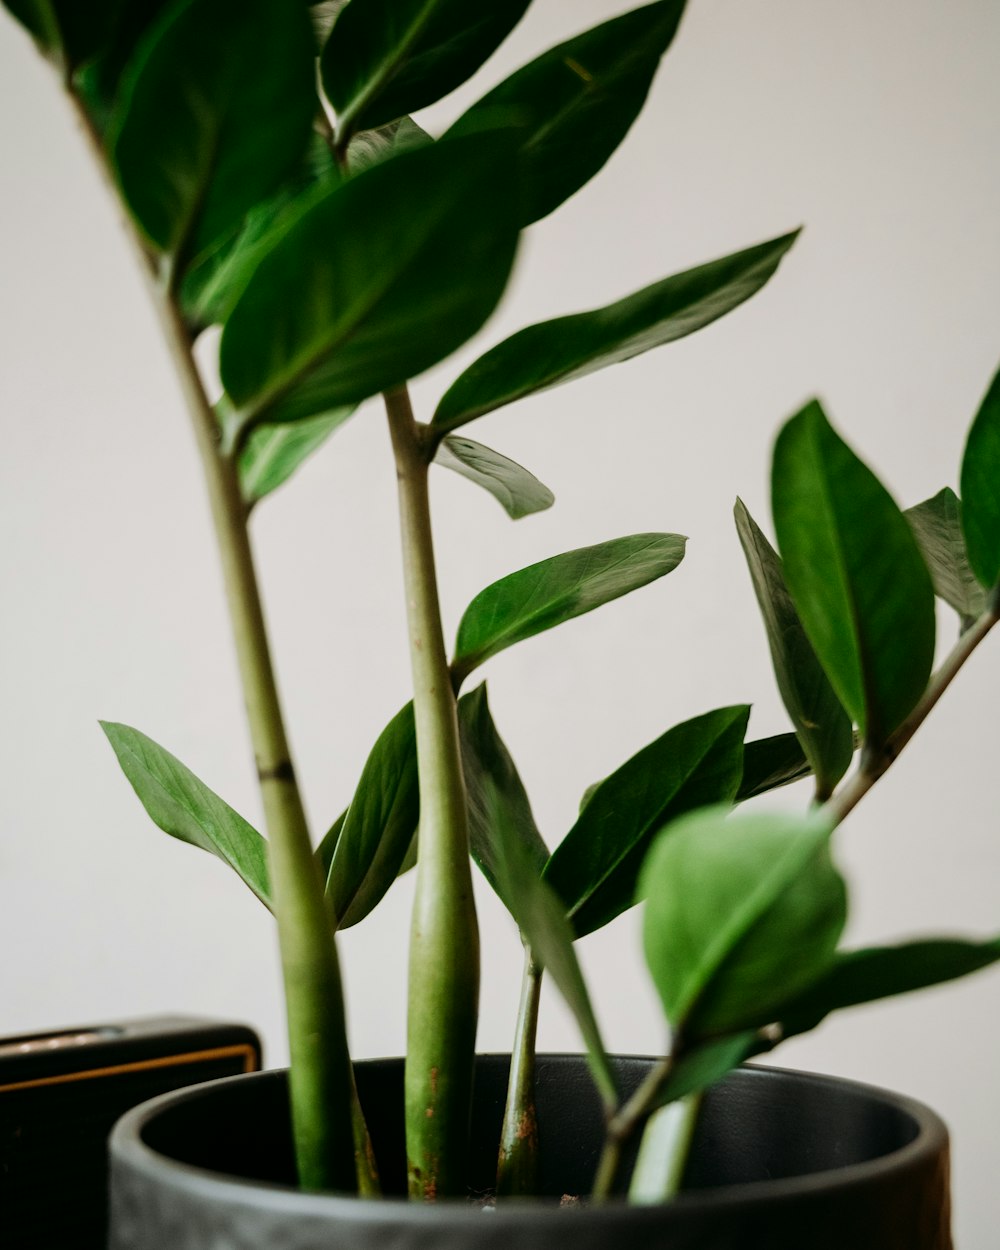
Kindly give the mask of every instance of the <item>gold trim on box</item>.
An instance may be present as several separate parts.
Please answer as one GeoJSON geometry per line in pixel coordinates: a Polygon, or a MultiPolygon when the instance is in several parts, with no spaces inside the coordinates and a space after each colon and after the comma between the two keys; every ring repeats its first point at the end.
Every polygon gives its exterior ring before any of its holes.
{"type": "Polygon", "coordinates": [[[207,1060],[243,1057],[245,1074],[256,1071],[256,1052],[254,1047],[247,1043],[229,1046],[114,1065],[102,1068],[92,1069],[0,1085],[0,1094],[11,1091],[66,1083],[105,1076],[112,1076],[195,1063],[207,1060]]]}

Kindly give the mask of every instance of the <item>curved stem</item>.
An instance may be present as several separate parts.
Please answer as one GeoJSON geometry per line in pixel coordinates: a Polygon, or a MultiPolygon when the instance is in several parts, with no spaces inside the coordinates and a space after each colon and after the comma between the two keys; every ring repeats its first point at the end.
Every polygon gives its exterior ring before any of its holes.
{"type": "Polygon", "coordinates": [[[537,1190],[538,1158],[538,1131],[535,1096],[536,1036],[543,969],[534,961],[530,948],[526,945],[521,995],[500,1144],[496,1187],[498,1196],[533,1195],[537,1190]]]}
{"type": "Polygon", "coordinates": [[[396,463],[414,700],[420,794],[420,838],[410,947],[407,1052],[405,1083],[409,1189],[412,1196],[428,1200],[464,1192],[479,989],[479,941],[471,878],[467,808],[456,711],[441,627],[428,500],[428,460],[405,388],[384,396],[396,463]]]}
{"type": "Polygon", "coordinates": [[[623,1148],[641,1123],[647,1119],[655,1107],[660,1090],[673,1071],[676,1061],[675,1055],[670,1055],[658,1061],[640,1084],[634,1093],[610,1120],[607,1127],[604,1146],[598,1164],[591,1201],[598,1203],[606,1201],[612,1194],[621,1162],[623,1148]]]}
{"type": "Polygon", "coordinates": [[[912,738],[975,649],[1000,619],[996,609],[991,607],[962,635],[939,669],[934,673],[922,698],[880,751],[863,750],[861,766],[852,777],[823,807],[837,825],[842,822],[874,785],[888,770],[912,738]]]}

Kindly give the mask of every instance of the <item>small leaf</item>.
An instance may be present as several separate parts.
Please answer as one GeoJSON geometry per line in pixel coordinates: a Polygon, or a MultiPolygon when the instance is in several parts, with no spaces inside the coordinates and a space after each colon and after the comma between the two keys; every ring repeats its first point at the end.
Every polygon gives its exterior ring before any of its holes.
{"type": "Polygon", "coordinates": [[[349,927],[363,920],[380,901],[396,879],[413,840],[419,818],[420,800],[413,707],[409,702],[381,733],[368,758],[333,851],[326,887],[338,928],[349,927]]]}
{"type": "Polygon", "coordinates": [[[502,870],[497,868],[505,846],[515,840],[521,848],[525,862],[540,876],[548,858],[548,850],[535,823],[528,798],[513,761],[494,724],[488,705],[486,685],[482,684],[474,691],[462,697],[458,704],[459,726],[469,812],[471,853],[483,874],[509,910],[514,911],[514,901],[502,894],[502,870]]]}
{"type": "Polygon", "coordinates": [[[716,1034],[740,1032],[755,1025],[766,1014],[811,984],[830,967],[846,916],[845,885],[831,862],[828,843],[832,826],[821,810],[799,817],[776,814],[738,814],[728,819],[723,808],[692,813],[664,829],[642,872],[641,890],[646,899],[644,942],[647,960],[671,1027],[688,1044],[716,1034]]]}
{"type": "Polygon", "coordinates": [[[521,18],[530,0],[492,0],[472,6],[460,0],[351,0],[340,13],[320,60],[324,89],[338,116],[338,142],[357,129],[376,128],[437,101],[469,78],[482,65],[521,18]]]}
{"type": "Polygon", "coordinates": [[[986,596],[971,569],[963,535],[961,502],[953,490],[946,487],[933,497],[909,509],[904,513],[912,528],[930,572],[936,594],[959,614],[963,633],[986,609],[986,596]]]}
{"type": "Polygon", "coordinates": [[[251,432],[239,459],[239,473],[241,490],[244,500],[249,504],[253,504],[282,485],[310,455],[322,445],[356,410],[356,406],[348,406],[289,425],[275,426],[259,426],[251,432]]]}
{"type": "Polygon", "coordinates": [[[301,419],[397,387],[453,351],[483,323],[502,293],[513,261],[518,231],[512,215],[509,163],[496,143],[464,143],[460,151],[435,145],[409,150],[346,181],[305,212],[260,262],[224,328],[220,357],[223,385],[243,419],[275,423],[301,419]]]}
{"type": "Polygon", "coordinates": [[[831,967],[810,986],[771,1013],[781,1025],[783,1036],[791,1036],[811,1030],[833,1011],[936,985],[973,973],[1000,960],[1000,941],[1000,937],[983,942],[946,938],[932,938],[889,947],[863,949],[840,953],[831,967]]]}
{"type": "Polygon", "coordinates": [[[926,688],[933,661],[935,625],[933,585],[910,527],[884,487],[833,430],[819,404],[814,401],[784,425],[775,446],[772,482],[774,518],[786,582],[806,632],[839,699],[858,726],[867,745],[880,749],[917,703],[926,688]]]}
{"type": "Polygon", "coordinates": [[[450,469],[485,489],[494,496],[512,519],[517,519],[549,508],[554,502],[554,496],[549,489],[525,468],[492,449],[466,438],[450,437],[443,440],[435,454],[435,463],[450,469]]]}
{"type": "Polygon", "coordinates": [[[458,119],[445,137],[449,138],[499,128],[517,129],[520,154],[517,182],[521,197],[521,225],[526,225],[549,214],[595,175],[623,140],[642,107],[660,59],[672,41],[684,8],[684,0],[661,0],[608,21],[553,48],[501,83],[458,119]]]}
{"type": "Polygon", "coordinates": [[[577,938],[602,927],[634,904],[641,867],[653,839],[666,821],[703,805],[732,802],[742,777],[742,746],[750,707],[737,706],[717,710],[677,725],[638,753],[598,786],[576,822],[545,867],[544,877],[562,900],[577,938]]]}
{"type": "Polygon", "coordinates": [[[474,362],[452,385],[442,399],[432,421],[436,427],[451,430],[511,402],[631,358],[660,345],[676,341],[714,322],[746,301],[766,284],[797,237],[796,232],[670,277],[603,308],[537,324],[515,333],[474,362]]]}
{"type": "Polygon", "coordinates": [[[677,567],[683,557],[686,539],[678,534],[637,534],[558,555],[509,575],[480,592],[466,610],[459,627],[452,669],[456,680],[461,680],[487,659],[510,646],[592,610],[660,578],[677,567]]]}
{"type": "Polygon", "coordinates": [[[297,165],[308,143],[316,101],[313,74],[313,36],[305,7],[280,0],[191,0],[169,9],[165,20],[147,37],[128,70],[110,143],[123,195],[135,219],[153,246],[177,262],[191,261],[226,237],[253,205],[269,196],[297,165]],[[261,73],[261,50],[267,48],[267,73],[261,73]]]}
{"type": "Polygon", "coordinates": [[[743,778],[734,801],[741,802],[810,776],[812,771],[796,734],[788,733],[744,743],[743,768],[743,778]]]}
{"type": "Polygon", "coordinates": [[[101,721],[101,726],[114,750],[122,769],[150,817],[163,831],[180,840],[212,853],[229,865],[267,907],[271,907],[267,865],[267,845],[261,835],[169,752],[138,731],[122,724],[101,721]]]}
{"type": "Polygon", "coordinates": [[[852,726],[829,682],[806,635],[786,585],[780,559],[741,501],[737,500],[735,515],[738,532],[764,622],[779,691],[816,778],[816,797],[820,802],[828,798],[850,765],[854,751],[852,726]]]}
{"type": "Polygon", "coordinates": [[[994,376],[969,432],[961,468],[962,522],[970,564],[981,585],[991,591],[1000,581],[1000,494],[997,490],[997,483],[1000,478],[1000,371],[994,376]]]}

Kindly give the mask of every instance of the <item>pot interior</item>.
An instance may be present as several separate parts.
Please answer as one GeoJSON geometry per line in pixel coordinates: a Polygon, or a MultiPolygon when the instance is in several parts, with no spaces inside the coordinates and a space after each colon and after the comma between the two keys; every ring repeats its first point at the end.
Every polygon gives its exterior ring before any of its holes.
{"type": "MultiPolygon", "coordinates": [[[[830,1172],[891,1155],[913,1142],[921,1131],[921,1108],[893,1095],[828,1078],[749,1065],[729,1075],[706,1094],[684,1182],[686,1191],[830,1172]]],[[[141,1136],[149,1147],[179,1162],[238,1177],[294,1187],[294,1171],[284,1072],[271,1072],[217,1084],[177,1100],[144,1123],[141,1136]]],[[[555,1198],[588,1193],[602,1139],[602,1111],[585,1066],[578,1057],[553,1055],[538,1059],[537,1096],[541,1152],[540,1196],[555,1198]]],[[[405,1194],[402,1060],[376,1060],[357,1064],[357,1085],[372,1133],[385,1193],[405,1194]]],[[[493,1185],[508,1066],[506,1056],[483,1056],[478,1061],[468,1179],[469,1192],[487,1194],[493,1185]]],[[[620,1057],[615,1063],[622,1093],[627,1095],[642,1079],[650,1060],[620,1057]]],[[[928,1115],[931,1131],[945,1132],[936,1118],[928,1115]]]]}

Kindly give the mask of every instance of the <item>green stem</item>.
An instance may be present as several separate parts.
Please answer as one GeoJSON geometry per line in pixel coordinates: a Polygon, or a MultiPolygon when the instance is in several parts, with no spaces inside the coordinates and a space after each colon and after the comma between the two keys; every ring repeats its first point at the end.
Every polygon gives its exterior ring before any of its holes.
{"type": "Polygon", "coordinates": [[[409,964],[408,1039],[405,1081],[409,1194],[427,1200],[464,1193],[479,987],[479,939],[472,888],[466,798],[459,743],[456,704],[451,685],[440,619],[428,499],[428,458],[405,388],[384,396],[397,471],[405,587],[413,682],[420,798],[420,834],[409,964]]]}
{"type": "Polygon", "coordinates": [[[538,1159],[538,1131],[535,1095],[535,1069],[537,1024],[543,969],[534,961],[530,948],[526,945],[521,995],[500,1144],[496,1187],[498,1196],[534,1195],[537,1191],[538,1159]]]}
{"type": "Polygon", "coordinates": [[[703,1094],[699,1092],[659,1108],[651,1115],[646,1125],[629,1188],[629,1201],[635,1204],[664,1203],[680,1191],[703,1094]]]}
{"type": "Polygon", "coordinates": [[[881,749],[863,748],[861,766],[848,782],[824,805],[823,810],[839,825],[892,765],[917,731],[978,645],[983,640],[1000,618],[996,609],[991,607],[962,635],[939,669],[934,673],[924,694],[911,713],[896,730],[881,749]]]}
{"type": "MultiPolygon", "coordinates": [[[[333,927],[288,747],[247,526],[247,514],[234,461],[220,454],[218,426],[194,361],[190,336],[170,291],[168,264],[157,281],[155,260],[145,250],[127,217],[129,235],[139,251],[188,409],[204,473],[221,563],[268,834],[268,856],[283,973],[291,1059],[290,1096],[295,1149],[300,1182],[304,1188],[354,1190],[356,1175],[354,1137],[367,1134],[355,1094],[347,1043],[343,992],[333,927]]],[[[71,95],[90,147],[104,174],[112,184],[106,153],[82,103],[71,95]]],[[[366,1164],[357,1169],[370,1176],[366,1164]]]]}
{"type": "Polygon", "coordinates": [[[623,1148],[637,1128],[648,1118],[655,1106],[658,1095],[674,1068],[675,1059],[673,1054],[658,1061],[640,1084],[636,1091],[610,1120],[607,1126],[604,1145],[598,1164],[591,1200],[596,1204],[604,1202],[612,1195],[620,1166],[623,1148]]]}

